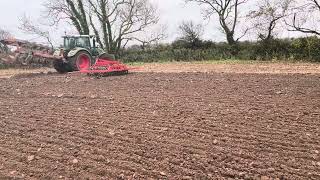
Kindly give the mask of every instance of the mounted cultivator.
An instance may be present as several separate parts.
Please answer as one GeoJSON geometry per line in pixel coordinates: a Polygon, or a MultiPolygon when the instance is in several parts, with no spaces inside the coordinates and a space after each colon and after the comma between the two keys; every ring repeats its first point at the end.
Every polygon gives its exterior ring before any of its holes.
{"type": "MultiPolygon", "coordinates": [[[[108,54],[101,49],[96,46],[95,36],[83,35],[78,36],[64,36],[64,47],[56,51],[52,55],[47,52],[39,51],[32,51],[28,52],[29,56],[33,56],[47,58],[53,60],[53,65],[56,70],[60,73],[64,73],[78,71],[81,73],[85,73],[91,76],[98,76],[117,75],[128,74],[129,70],[134,68],[129,68],[125,65],[115,60],[114,55],[108,54]]],[[[25,53],[26,51],[17,41],[13,40],[2,41],[6,44],[13,46],[17,46],[17,51],[21,53],[25,53]]]]}
{"type": "Polygon", "coordinates": [[[129,68],[125,65],[117,61],[101,59],[98,59],[95,64],[91,66],[87,69],[86,68],[79,71],[82,73],[86,73],[90,76],[100,76],[115,75],[119,75],[128,74],[129,70],[129,68]]]}

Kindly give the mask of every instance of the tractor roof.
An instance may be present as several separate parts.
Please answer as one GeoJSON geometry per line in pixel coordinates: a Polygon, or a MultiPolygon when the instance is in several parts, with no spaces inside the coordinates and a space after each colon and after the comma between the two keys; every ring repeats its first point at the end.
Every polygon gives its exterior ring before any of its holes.
{"type": "Polygon", "coordinates": [[[84,37],[88,37],[91,38],[96,36],[94,35],[67,35],[65,36],[61,36],[64,38],[75,38],[84,37]]]}

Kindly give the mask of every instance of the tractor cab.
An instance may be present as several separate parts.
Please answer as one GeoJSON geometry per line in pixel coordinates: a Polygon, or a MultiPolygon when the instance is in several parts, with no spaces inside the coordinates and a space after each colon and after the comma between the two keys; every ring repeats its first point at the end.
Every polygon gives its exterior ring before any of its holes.
{"type": "Polygon", "coordinates": [[[77,36],[64,36],[64,48],[67,49],[71,49],[81,47],[81,48],[92,49],[96,48],[95,41],[95,36],[91,35],[81,35],[77,36]]]}

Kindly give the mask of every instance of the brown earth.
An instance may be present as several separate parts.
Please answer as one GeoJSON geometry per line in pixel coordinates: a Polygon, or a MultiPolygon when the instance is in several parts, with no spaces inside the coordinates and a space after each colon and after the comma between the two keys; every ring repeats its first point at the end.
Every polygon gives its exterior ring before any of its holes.
{"type": "MultiPolygon", "coordinates": [[[[214,62],[207,61],[209,62],[189,62],[191,63],[183,62],[155,63],[145,63],[147,64],[132,66],[138,69],[134,70],[137,72],[154,72],[169,73],[192,72],[201,72],[232,73],[247,73],[270,74],[320,74],[320,63],[296,63],[262,62],[248,61],[240,62],[220,61],[214,62]]],[[[22,69],[6,69],[0,70],[0,78],[8,78],[16,75],[29,73],[42,73],[55,72],[55,70],[53,69],[42,67],[44,68],[22,69]]]]}
{"type": "Polygon", "coordinates": [[[209,73],[155,73],[133,73],[126,76],[114,76],[97,79],[77,74],[60,75],[50,74],[22,75],[6,79],[0,79],[0,179],[13,177],[31,179],[145,179],[149,178],[160,179],[266,179],[270,178],[289,179],[320,179],[320,74],[261,74],[209,73]]]}
{"type": "Polygon", "coordinates": [[[0,79],[3,78],[9,78],[15,76],[17,76],[21,74],[23,75],[26,74],[42,74],[50,72],[55,72],[55,70],[50,68],[38,68],[34,69],[30,68],[31,69],[1,69],[0,72],[0,79]]]}
{"type": "Polygon", "coordinates": [[[206,62],[195,62],[185,63],[181,62],[171,63],[148,63],[141,66],[140,72],[163,72],[167,73],[178,72],[206,72],[229,73],[248,73],[271,74],[293,74],[297,73],[302,74],[309,74],[320,73],[320,64],[312,63],[293,63],[265,62],[245,61],[243,62],[239,61],[235,62],[229,61],[216,61],[218,62],[210,61],[206,62]]]}

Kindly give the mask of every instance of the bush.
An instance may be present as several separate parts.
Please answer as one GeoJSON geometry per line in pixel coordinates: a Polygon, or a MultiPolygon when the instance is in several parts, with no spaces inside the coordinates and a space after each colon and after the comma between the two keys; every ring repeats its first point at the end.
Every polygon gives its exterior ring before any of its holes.
{"type": "Polygon", "coordinates": [[[299,60],[320,62],[320,38],[313,36],[315,37],[310,37],[291,39],[272,39],[268,41],[248,42],[250,41],[240,42],[235,46],[230,46],[226,43],[217,43],[210,41],[202,41],[197,44],[197,48],[192,47],[185,42],[180,40],[176,41],[171,44],[162,44],[146,49],[132,48],[121,51],[120,58],[126,62],[150,62],[173,61],[191,61],[214,60],[236,59],[245,60],[299,60]]]}

